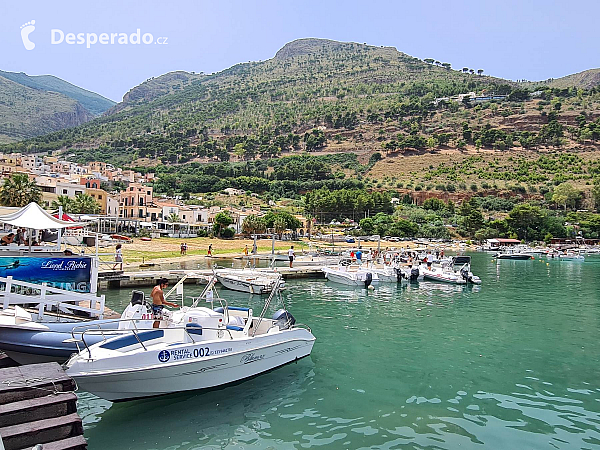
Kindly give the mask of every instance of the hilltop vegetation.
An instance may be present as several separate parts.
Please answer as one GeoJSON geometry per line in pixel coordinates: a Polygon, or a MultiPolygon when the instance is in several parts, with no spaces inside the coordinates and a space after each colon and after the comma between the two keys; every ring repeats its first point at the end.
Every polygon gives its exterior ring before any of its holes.
{"type": "MultiPolygon", "coordinates": [[[[549,153],[560,151],[594,153],[597,149],[600,126],[600,89],[590,81],[588,90],[577,86],[557,87],[551,83],[518,83],[482,75],[483,70],[452,69],[450,64],[428,59],[422,61],[391,48],[316,39],[302,39],[286,44],[271,60],[239,64],[216,74],[194,74],[174,72],[149,80],[129,92],[122,102],[105,115],[86,124],[2,147],[2,151],[68,151],[77,161],[104,160],[121,165],[155,167],[161,176],[168,176],[159,166],[168,164],[174,175],[187,173],[186,163],[197,163],[194,170],[211,171],[214,163],[260,161],[307,152],[318,154],[353,153],[366,169],[361,172],[367,187],[404,185],[425,190],[436,190],[441,183],[461,191],[472,178],[529,184],[539,187],[544,184],[578,179],[577,171],[568,165],[559,175],[558,168],[528,171],[532,162],[549,153]],[[511,168],[506,167],[500,176],[484,155],[479,161],[478,152],[496,152],[496,158],[504,162],[510,153],[518,152],[525,161],[513,177],[511,168]],[[428,170],[405,170],[416,162],[429,158],[428,170]],[[484,100],[457,99],[452,97],[472,92],[484,100]],[[472,168],[453,167],[455,163],[470,164],[472,168]]],[[[335,176],[336,181],[362,182],[355,171],[342,169],[335,176]]],[[[309,187],[297,185],[300,180],[288,179],[293,184],[282,191],[298,193],[309,187]]],[[[585,162],[581,180],[594,178],[585,162]]],[[[204,193],[205,185],[200,184],[195,191],[204,193]]],[[[169,189],[175,189],[182,181],[178,179],[169,189]]],[[[185,192],[195,192],[187,184],[185,192]]]]}

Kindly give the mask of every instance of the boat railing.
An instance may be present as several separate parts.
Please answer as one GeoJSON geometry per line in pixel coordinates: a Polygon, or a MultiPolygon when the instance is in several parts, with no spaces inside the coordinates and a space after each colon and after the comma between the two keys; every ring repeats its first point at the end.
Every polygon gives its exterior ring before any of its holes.
{"type": "Polygon", "coordinates": [[[37,284],[14,279],[11,275],[7,277],[0,277],[0,285],[4,284],[4,290],[0,290],[0,294],[2,307],[5,311],[9,306],[20,305],[27,305],[36,304],[38,311],[38,318],[42,320],[45,311],[51,311],[52,307],[56,308],[57,313],[72,313],[75,311],[85,313],[90,317],[94,317],[103,318],[105,303],[105,295],[99,297],[95,294],[91,293],[84,293],[66,290],[49,286],[45,283],[37,284]],[[89,302],[89,307],[79,305],[80,302],[89,302]]]}
{"type": "Polygon", "coordinates": [[[300,328],[305,329],[310,332],[312,333],[312,331],[310,327],[308,325],[300,323],[297,323],[293,325],[292,328],[300,328]]]}
{"type": "MultiPolygon", "coordinates": [[[[148,350],[139,336],[139,332],[162,330],[183,330],[194,344],[196,341],[190,332],[190,328],[186,326],[179,327],[147,328],[142,328],[138,327],[136,322],[141,319],[116,319],[111,322],[131,322],[134,328],[110,330],[115,333],[112,337],[121,337],[132,334],[144,350],[148,350]]],[[[100,331],[104,343],[107,339],[105,333],[106,330],[102,329],[99,324],[87,324],[74,327],[71,331],[72,339],[67,340],[67,342],[75,342],[79,353],[83,352],[78,345],[80,341],[88,352],[88,360],[92,360],[90,345],[86,342],[85,337],[86,333],[90,333],[96,331],[100,331]],[[75,336],[81,333],[80,340],[75,336]]],[[[202,326],[202,330],[210,330],[228,332],[230,340],[234,340],[230,329],[224,325],[220,327],[212,327],[202,326]]]]}

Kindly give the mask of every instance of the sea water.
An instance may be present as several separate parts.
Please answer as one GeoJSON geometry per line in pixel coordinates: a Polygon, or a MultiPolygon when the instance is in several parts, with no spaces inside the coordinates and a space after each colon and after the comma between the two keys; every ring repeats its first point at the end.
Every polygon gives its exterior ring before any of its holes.
{"type": "MultiPolygon", "coordinates": [[[[532,260],[528,261],[495,261],[490,254],[473,254],[472,271],[482,279],[482,286],[466,287],[427,282],[405,286],[383,285],[371,290],[347,287],[319,279],[289,281],[282,300],[298,321],[309,325],[317,339],[310,357],[238,384],[206,392],[186,392],[143,400],[113,404],[87,393],[79,392],[79,407],[90,449],[246,449],[336,448],[547,449],[600,448],[600,257],[588,257],[585,262],[532,260]]],[[[222,290],[229,303],[261,310],[265,298],[222,290]]],[[[121,311],[129,300],[130,290],[107,290],[107,305],[121,311]]],[[[185,285],[185,295],[198,295],[202,287],[185,285]]]]}

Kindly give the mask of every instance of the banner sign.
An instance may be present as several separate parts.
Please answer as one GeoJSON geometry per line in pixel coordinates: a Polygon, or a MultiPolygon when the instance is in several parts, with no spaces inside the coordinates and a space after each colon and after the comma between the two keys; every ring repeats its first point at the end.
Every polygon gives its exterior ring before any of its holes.
{"type": "Polygon", "coordinates": [[[20,256],[18,257],[0,257],[0,276],[5,277],[12,276],[14,279],[31,283],[41,284],[45,282],[49,286],[67,290],[85,293],[91,292],[92,264],[92,258],[88,257],[38,257],[20,256]]]}

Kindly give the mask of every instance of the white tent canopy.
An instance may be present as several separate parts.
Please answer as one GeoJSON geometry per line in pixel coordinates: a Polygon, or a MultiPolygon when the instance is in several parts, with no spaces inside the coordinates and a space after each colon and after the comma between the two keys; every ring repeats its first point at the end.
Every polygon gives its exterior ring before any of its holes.
{"type": "Polygon", "coordinates": [[[77,222],[65,221],[54,217],[43,209],[37,203],[33,202],[13,213],[1,216],[0,217],[0,222],[1,222],[20,228],[27,228],[39,230],[44,229],[61,229],[69,227],[82,226],[88,224],[84,222],[77,222]]]}

